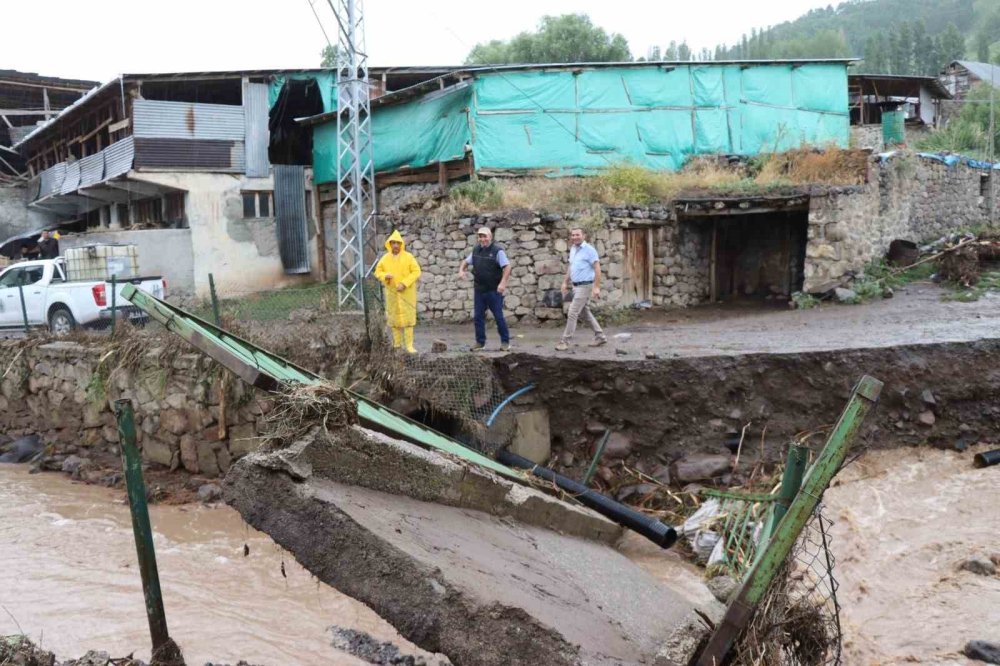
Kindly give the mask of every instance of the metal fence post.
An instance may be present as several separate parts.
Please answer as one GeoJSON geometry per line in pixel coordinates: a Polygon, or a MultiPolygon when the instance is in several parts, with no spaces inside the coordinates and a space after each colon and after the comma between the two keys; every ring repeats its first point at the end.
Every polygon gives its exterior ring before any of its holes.
{"type": "Polygon", "coordinates": [[[29,331],[29,325],[23,288],[23,285],[19,284],[18,286],[19,294],[24,326],[25,333],[27,334],[29,331]]]}
{"type": "Polygon", "coordinates": [[[114,410],[116,418],[134,535],[154,655],[170,641],[159,581],[153,539],[141,466],[141,455],[136,445],[136,434],[132,402],[126,398],[114,402],[114,410]]]}
{"type": "Polygon", "coordinates": [[[110,301],[111,305],[111,332],[113,336],[116,329],[116,287],[117,283],[115,274],[112,274],[111,279],[111,297],[110,301]]]}
{"type": "Polygon", "coordinates": [[[729,606],[725,615],[696,661],[696,666],[720,666],[737,639],[752,619],[756,610],[790,553],[829,484],[839,469],[865,418],[877,402],[883,385],[881,381],[865,375],[860,380],[827,441],[774,535],[746,577],[738,594],[729,606]]]}
{"type": "Polygon", "coordinates": [[[770,534],[773,535],[792,502],[800,489],[808,458],[809,451],[807,447],[793,444],[789,449],[780,487],[773,510],[774,514],[771,524],[770,534]]]}
{"type": "Polygon", "coordinates": [[[215,324],[221,328],[221,323],[218,299],[213,274],[209,273],[208,275],[209,281],[211,299],[215,324]]]}

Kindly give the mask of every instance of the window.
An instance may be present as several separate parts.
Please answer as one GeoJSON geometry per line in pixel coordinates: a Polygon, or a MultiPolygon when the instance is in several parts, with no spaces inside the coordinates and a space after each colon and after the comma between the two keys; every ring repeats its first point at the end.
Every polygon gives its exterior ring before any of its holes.
{"type": "Polygon", "coordinates": [[[184,192],[169,192],[164,197],[164,202],[165,214],[164,218],[166,222],[173,223],[178,222],[183,223],[184,219],[184,192]]]}
{"type": "Polygon", "coordinates": [[[270,191],[245,191],[242,193],[243,207],[243,216],[246,219],[259,218],[268,218],[273,217],[273,193],[270,191]]]}
{"type": "Polygon", "coordinates": [[[135,223],[140,224],[159,224],[163,222],[163,200],[159,198],[138,201],[134,204],[135,223]]]}
{"type": "Polygon", "coordinates": [[[0,287],[14,287],[30,285],[40,281],[44,276],[44,266],[32,266],[30,267],[24,267],[14,268],[3,274],[2,278],[0,278],[0,287]]]}
{"type": "Polygon", "coordinates": [[[18,284],[24,270],[23,268],[14,268],[9,270],[0,277],[0,287],[16,287],[18,284]]]}

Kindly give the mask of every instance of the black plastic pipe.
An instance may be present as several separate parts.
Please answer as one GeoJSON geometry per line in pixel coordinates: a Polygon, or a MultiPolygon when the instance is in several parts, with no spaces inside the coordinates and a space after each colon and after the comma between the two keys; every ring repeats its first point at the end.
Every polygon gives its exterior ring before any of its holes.
{"type": "Polygon", "coordinates": [[[977,454],[974,457],[974,466],[977,468],[983,468],[994,465],[1000,464],[1000,449],[993,450],[977,454]]]}
{"type": "Polygon", "coordinates": [[[530,460],[503,449],[497,456],[498,461],[508,466],[528,470],[536,476],[554,483],[563,490],[573,495],[578,501],[615,522],[643,536],[664,549],[671,547],[677,539],[676,530],[672,527],[625,506],[575,481],[536,464],[530,460]]]}

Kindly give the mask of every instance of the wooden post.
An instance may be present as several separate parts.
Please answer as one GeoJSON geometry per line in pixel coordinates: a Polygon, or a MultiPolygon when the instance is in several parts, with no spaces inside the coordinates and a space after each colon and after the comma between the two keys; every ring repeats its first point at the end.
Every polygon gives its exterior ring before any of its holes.
{"type": "Polygon", "coordinates": [[[315,181],[315,173],[312,187],[314,221],[317,237],[317,250],[320,282],[327,283],[328,277],[326,238],[326,225],[323,217],[322,204],[319,192],[319,186],[315,181]]]}
{"type": "Polygon", "coordinates": [[[717,249],[718,221],[713,219],[711,246],[710,255],[710,302],[715,303],[718,297],[717,270],[717,249]]]}

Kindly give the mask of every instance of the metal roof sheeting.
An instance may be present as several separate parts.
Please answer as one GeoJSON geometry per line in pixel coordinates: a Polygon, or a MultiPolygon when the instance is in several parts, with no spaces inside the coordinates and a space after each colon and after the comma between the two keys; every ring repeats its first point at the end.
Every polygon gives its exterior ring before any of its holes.
{"type": "Polygon", "coordinates": [[[245,135],[244,124],[244,111],[242,106],[145,100],[136,100],[133,107],[134,129],[134,136],[138,138],[154,138],[243,141],[245,135]]]}
{"type": "Polygon", "coordinates": [[[136,149],[135,166],[139,168],[164,168],[198,169],[209,171],[242,173],[245,169],[245,148],[242,141],[199,140],[171,138],[135,138],[136,149]]]}
{"type": "Polygon", "coordinates": [[[133,137],[130,136],[113,144],[102,151],[104,158],[104,175],[102,180],[107,180],[127,173],[131,170],[135,154],[135,146],[133,137]]]}
{"type": "Polygon", "coordinates": [[[103,179],[105,155],[103,150],[101,152],[85,157],[79,161],[80,169],[80,179],[79,186],[84,187],[98,183],[103,179]]]}
{"type": "Polygon", "coordinates": [[[1000,83],[1000,66],[981,62],[958,60],[957,63],[969,71],[976,77],[982,81],[1000,83]]]}
{"type": "Polygon", "coordinates": [[[244,83],[243,95],[245,118],[246,175],[253,177],[268,177],[270,166],[268,152],[270,138],[268,125],[269,117],[269,111],[268,84],[244,83]]]}
{"type": "Polygon", "coordinates": [[[284,270],[286,274],[302,274],[310,272],[309,239],[305,209],[305,176],[304,167],[299,165],[274,165],[274,179],[275,185],[274,194],[276,221],[276,231],[278,239],[279,252],[284,270]]]}
{"type": "Polygon", "coordinates": [[[75,161],[67,164],[66,171],[63,181],[60,187],[59,194],[69,194],[75,191],[80,185],[81,169],[79,161],[75,161]]]}
{"type": "Polygon", "coordinates": [[[66,173],[66,163],[58,163],[40,173],[40,183],[38,197],[39,199],[59,192],[66,173]]]}

